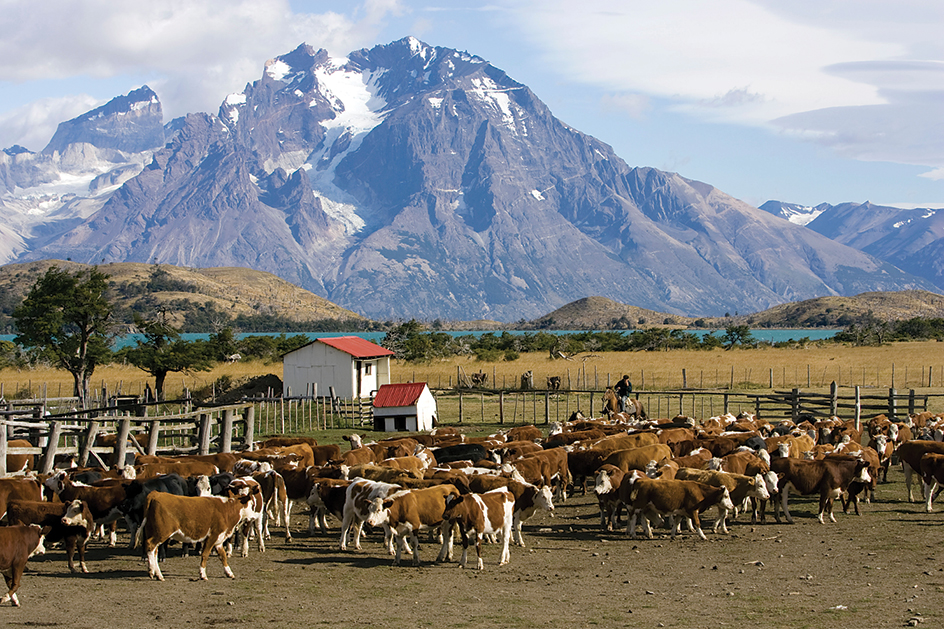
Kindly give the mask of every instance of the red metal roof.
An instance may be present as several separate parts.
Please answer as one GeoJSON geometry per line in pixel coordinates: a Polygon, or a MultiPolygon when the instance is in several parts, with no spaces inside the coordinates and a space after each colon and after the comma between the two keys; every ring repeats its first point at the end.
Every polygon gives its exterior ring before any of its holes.
{"type": "Polygon", "coordinates": [[[402,383],[400,384],[389,384],[381,385],[374,399],[373,404],[375,408],[415,406],[420,396],[426,387],[426,383],[402,383]]]}
{"type": "Polygon", "coordinates": [[[393,356],[394,352],[359,337],[355,336],[344,336],[342,337],[319,338],[318,341],[344,352],[356,358],[373,358],[385,356],[393,356]]]}

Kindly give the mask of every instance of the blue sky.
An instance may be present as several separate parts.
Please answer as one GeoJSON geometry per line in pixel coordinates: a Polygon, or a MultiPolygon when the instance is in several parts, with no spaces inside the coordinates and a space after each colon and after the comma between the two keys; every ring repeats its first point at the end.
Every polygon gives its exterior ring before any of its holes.
{"type": "Polygon", "coordinates": [[[196,110],[216,113],[223,98],[261,76],[264,62],[305,42],[337,55],[412,35],[429,44],[464,50],[482,57],[532,89],[565,123],[607,142],[632,166],[652,166],[705,182],[755,205],[774,199],[810,205],[854,201],[910,207],[944,207],[944,37],[944,3],[924,0],[681,0],[643,1],[495,0],[489,3],[407,0],[326,1],[310,0],[152,0],[146,3],[110,0],[0,0],[0,148],[18,144],[40,151],[61,122],[146,83],[159,93],[167,120],[196,110]]]}

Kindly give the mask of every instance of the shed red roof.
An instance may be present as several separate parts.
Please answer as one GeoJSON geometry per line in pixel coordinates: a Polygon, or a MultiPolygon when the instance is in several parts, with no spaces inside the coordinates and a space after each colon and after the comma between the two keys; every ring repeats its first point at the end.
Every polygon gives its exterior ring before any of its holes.
{"type": "Polygon", "coordinates": [[[426,383],[401,383],[399,384],[389,384],[381,385],[374,399],[373,404],[374,408],[396,407],[411,406],[415,405],[426,387],[426,383]]]}
{"type": "Polygon", "coordinates": [[[355,336],[344,336],[342,337],[319,338],[318,341],[344,352],[356,358],[373,358],[387,356],[393,356],[394,352],[359,337],[355,336]]]}

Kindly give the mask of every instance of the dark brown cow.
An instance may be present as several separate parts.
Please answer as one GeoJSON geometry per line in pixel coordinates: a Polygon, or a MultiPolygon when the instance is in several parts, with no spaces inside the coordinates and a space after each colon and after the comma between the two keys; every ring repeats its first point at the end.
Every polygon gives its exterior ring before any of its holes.
{"type": "Polygon", "coordinates": [[[259,490],[257,485],[247,493],[228,497],[194,497],[178,496],[162,492],[153,492],[148,495],[145,507],[145,517],[141,528],[149,575],[152,579],[165,580],[158,565],[158,547],[169,540],[191,543],[204,542],[199,573],[200,579],[207,580],[206,566],[210,553],[215,549],[221,560],[226,576],[231,578],[235,576],[228,565],[225,545],[243,519],[251,516],[250,509],[259,490]]]}
{"type": "Polygon", "coordinates": [[[511,429],[504,433],[505,440],[510,442],[513,441],[529,441],[533,442],[544,437],[540,429],[533,425],[526,425],[524,426],[518,426],[511,429]]]}
{"type": "Polygon", "coordinates": [[[317,440],[313,438],[300,436],[295,437],[281,436],[275,436],[267,439],[261,443],[259,449],[264,449],[274,447],[284,447],[302,444],[306,444],[312,447],[318,446],[317,440]]]}
{"type": "Polygon", "coordinates": [[[483,561],[481,555],[482,540],[485,535],[499,535],[502,547],[499,565],[505,565],[510,559],[509,543],[511,535],[514,505],[514,495],[506,488],[501,488],[481,494],[453,495],[446,496],[443,520],[447,523],[444,543],[447,547],[446,556],[451,560],[452,556],[453,524],[457,525],[462,536],[463,550],[460,566],[466,568],[470,533],[474,533],[476,538],[477,568],[483,570],[483,561]]]}
{"type": "Polygon", "coordinates": [[[44,553],[43,538],[40,527],[34,524],[27,525],[0,527],[0,571],[4,575],[8,589],[7,593],[0,600],[0,605],[10,600],[13,606],[19,606],[19,602],[16,594],[27,562],[30,557],[44,553]]]}
{"type": "Polygon", "coordinates": [[[828,458],[816,461],[787,458],[776,458],[771,461],[771,470],[779,476],[778,488],[781,496],[781,502],[774,502],[774,517],[779,522],[779,513],[778,504],[782,504],[784,514],[788,523],[794,523],[788,508],[789,493],[792,488],[802,495],[808,495],[818,491],[820,495],[819,508],[817,519],[823,524],[826,513],[834,523],[833,503],[848,487],[854,479],[865,484],[872,483],[868,472],[869,462],[853,457],[844,457],[828,458]]]}
{"type": "Polygon", "coordinates": [[[908,501],[913,503],[912,478],[916,471],[920,476],[920,462],[923,455],[929,452],[937,454],[944,454],[944,443],[931,441],[917,440],[907,441],[898,446],[896,453],[902,463],[908,495],[908,501]]]}
{"type": "Polygon", "coordinates": [[[602,527],[608,531],[612,531],[616,522],[622,502],[619,497],[619,487],[625,475],[621,469],[613,465],[607,464],[600,467],[596,474],[594,491],[597,495],[602,527]]]}
{"type": "Polygon", "coordinates": [[[89,572],[85,560],[86,543],[94,531],[94,521],[87,505],[79,499],[68,503],[57,503],[13,500],[8,503],[7,522],[12,525],[25,525],[36,524],[44,528],[48,527],[45,540],[52,543],[65,541],[68,565],[71,572],[77,572],[74,562],[75,552],[78,548],[80,569],[84,574],[89,572]]]}
{"type": "Polygon", "coordinates": [[[184,478],[203,475],[212,476],[221,472],[214,464],[203,461],[181,461],[179,462],[151,463],[138,465],[134,466],[135,472],[135,480],[141,481],[169,474],[176,474],[184,478]]]}
{"type": "Polygon", "coordinates": [[[158,455],[137,455],[135,459],[135,465],[142,465],[158,463],[166,463],[199,461],[211,464],[217,467],[220,472],[232,472],[234,466],[242,457],[242,453],[238,454],[230,452],[222,453],[202,455],[156,456],[158,455]]]}
{"type": "Polygon", "coordinates": [[[944,454],[939,454],[931,452],[927,452],[920,458],[920,471],[923,481],[923,490],[925,495],[926,505],[926,510],[928,513],[932,512],[932,504],[933,498],[940,492],[940,488],[935,493],[935,488],[944,487],[944,454]]]}
{"type": "MultiPolygon", "coordinates": [[[[713,487],[697,481],[650,479],[636,469],[631,474],[624,476],[619,489],[620,500],[629,507],[630,515],[627,527],[627,531],[634,540],[637,517],[642,513],[644,531],[648,538],[652,539],[652,533],[647,513],[654,512],[663,516],[672,516],[681,515],[687,518],[693,531],[702,539],[707,539],[701,528],[699,514],[714,505],[719,505],[724,509],[733,510],[734,506],[730,499],[727,487],[713,487]]],[[[680,521],[671,525],[671,537],[674,539],[680,521]]]]}

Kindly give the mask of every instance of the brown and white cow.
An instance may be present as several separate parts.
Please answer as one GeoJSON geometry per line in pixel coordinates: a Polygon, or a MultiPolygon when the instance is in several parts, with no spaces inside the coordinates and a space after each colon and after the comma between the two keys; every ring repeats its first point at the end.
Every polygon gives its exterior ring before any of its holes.
{"type": "Polygon", "coordinates": [[[651,461],[655,461],[657,465],[672,459],[672,452],[669,446],[662,444],[655,444],[634,448],[614,451],[604,459],[603,464],[613,465],[620,468],[625,473],[635,470],[644,471],[651,461]]]}
{"type": "Polygon", "coordinates": [[[43,554],[45,550],[43,543],[44,537],[39,526],[34,524],[14,526],[0,527],[0,571],[4,576],[9,591],[0,600],[0,605],[10,600],[13,606],[19,606],[19,602],[16,594],[28,559],[33,556],[43,554]]]}
{"type": "MultiPolygon", "coordinates": [[[[366,520],[371,526],[388,526],[396,538],[396,550],[394,566],[400,565],[402,551],[405,547],[409,536],[413,552],[413,565],[420,565],[417,533],[421,530],[436,527],[446,527],[443,517],[446,507],[446,498],[450,496],[459,497],[459,491],[449,483],[433,487],[398,492],[385,498],[375,498],[370,504],[366,520]]],[[[438,558],[439,562],[445,557],[447,549],[444,542],[438,558]]]]}
{"type": "Polygon", "coordinates": [[[625,474],[621,469],[613,465],[605,464],[598,469],[595,479],[594,491],[597,495],[601,521],[601,526],[608,531],[612,531],[622,504],[619,497],[619,487],[625,474]]]}
{"type": "Polygon", "coordinates": [[[868,470],[869,462],[855,457],[838,457],[830,455],[837,458],[826,458],[816,461],[787,458],[772,459],[770,470],[778,474],[779,480],[778,486],[781,497],[780,503],[774,501],[774,517],[779,522],[779,512],[778,505],[782,504],[784,514],[788,523],[794,523],[788,508],[789,495],[791,488],[802,495],[808,495],[818,491],[820,495],[819,508],[817,518],[821,524],[827,514],[832,522],[836,522],[833,512],[833,501],[839,498],[854,479],[867,485],[872,482],[868,470]]]}
{"type": "MultiPolygon", "coordinates": [[[[61,502],[70,502],[77,499],[81,500],[87,504],[100,532],[105,524],[112,524],[108,545],[112,547],[116,546],[116,535],[115,524],[123,515],[119,507],[126,498],[126,485],[129,481],[114,479],[103,480],[100,485],[87,485],[70,481],[64,471],[60,471],[47,478],[44,485],[56,494],[61,502]]],[[[37,501],[41,498],[29,498],[37,501]]]]}
{"type": "MultiPolygon", "coordinates": [[[[347,536],[353,527],[354,533],[354,549],[361,550],[360,537],[363,524],[369,515],[371,506],[375,500],[383,499],[402,488],[398,485],[362,479],[354,479],[346,489],[345,500],[342,515],[340,550],[347,550],[347,536]]],[[[388,527],[384,526],[385,542],[389,551],[393,550],[392,546],[393,540],[388,527]]]]}
{"type": "Polygon", "coordinates": [[[468,485],[471,492],[484,493],[503,487],[507,488],[514,496],[514,506],[512,528],[512,543],[524,548],[522,529],[523,523],[529,519],[538,511],[554,511],[553,497],[550,487],[538,487],[526,482],[522,482],[504,477],[480,475],[470,476],[468,485]]]}
{"type": "Polygon", "coordinates": [[[94,521],[87,505],[79,499],[68,503],[35,501],[11,500],[7,507],[7,523],[11,525],[25,525],[36,524],[46,530],[46,541],[53,543],[61,541],[65,542],[68,565],[71,572],[77,572],[74,562],[75,552],[78,548],[80,572],[88,573],[85,557],[86,544],[94,531],[94,521]]]}
{"type": "Polygon", "coordinates": [[[463,550],[460,566],[466,568],[470,533],[474,533],[476,537],[477,569],[483,570],[481,551],[482,540],[485,535],[498,535],[502,545],[499,565],[505,565],[510,559],[509,545],[513,521],[514,495],[506,488],[500,488],[487,493],[446,496],[443,519],[447,524],[445,534],[446,556],[452,560],[453,524],[457,525],[462,536],[463,550]]]}
{"type": "Polygon", "coordinates": [[[241,538],[241,556],[248,557],[250,533],[258,536],[258,546],[259,552],[265,552],[264,537],[264,522],[266,511],[266,503],[262,488],[259,482],[252,478],[243,477],[234,479],[228,486],[227,491],[231,496],[249,495],[251,499],[246,505],[240,524],[235,531],[241,538]]]}
{"type": "Polygon", "coordinates": [[[162,492],[152,492],[147,496],[144,520],[140,529],[148,564],[148,572],[151,579],[164,580],[157,558],[159,546],[170,539],[193,544],[204,542],[199,573],[200,580],[207,580],[206,566],[210,553],[215,550],[220,557],[226,576],[231,578],[235,576],[229,566],[224,545],[244,519],[251,516],[252,504],[259,490],[257,485],[247,493],[224,497],[214,496],[202,497],[179,496],[162,492]]]}
{"type": "MultiPolygon", "coordinates": [[[[637,517],[642,514],[644,531],[648,538],[653,539],[649,519],[646,514],[654,512],[662,516],[672,516],[681,515],[689,520],[691,529],[703,540],[707,539],[701,527],[699,514],[718,503],[725,509],[734,510],[727,487],[714,487],[697,481],[650,479],[636,469],[624,477],[619,490],[620,497],[630,512],[626,531],[635,539],[637,517]]],[[[674,539],[679,522],[674,522],[671,526],[671,538],[674,539]]]]}
{"type": "Polygon", "coordinates": [[[17,477],[0,478],[0,518],[2,518],[6,512],[9,501],[18,500],[43,501],[42,488],[39,482],[33,478],[16,476],[17,477]]]}

